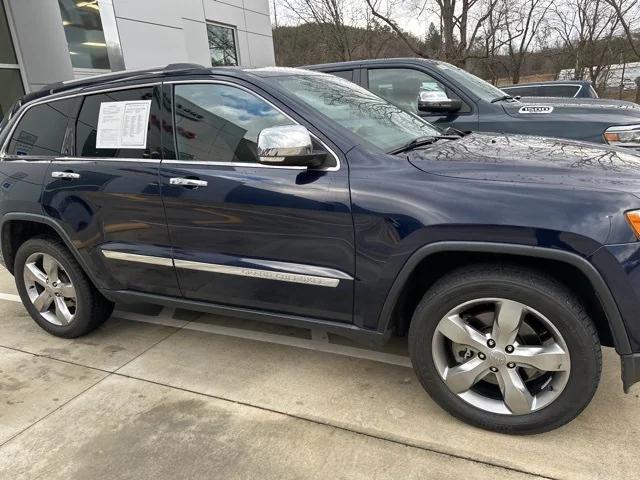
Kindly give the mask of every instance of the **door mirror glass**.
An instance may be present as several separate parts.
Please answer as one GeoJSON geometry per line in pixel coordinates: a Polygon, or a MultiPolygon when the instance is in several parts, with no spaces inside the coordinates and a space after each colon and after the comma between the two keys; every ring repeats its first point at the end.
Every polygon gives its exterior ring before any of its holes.
{"type": "Polygon", "coordinates": [[[265,128],[261,131],[258,138],[258,156],[261,163],[272,165],[287,166],[303,166],[315,168],[322,166],[327,156],[326,152],[322,151],[314,151],[313,144],[309,131],[303,126],[299,125],[288,125],[265,128]]]}
{"type": "Polygon", "coordinates": [[[420,90],[418,97],[418,109],[420,112],[437,113],[451,113],[459,111],[463,105],[461,100],[448,98],[444,92],[440,91],[420,90]]]}

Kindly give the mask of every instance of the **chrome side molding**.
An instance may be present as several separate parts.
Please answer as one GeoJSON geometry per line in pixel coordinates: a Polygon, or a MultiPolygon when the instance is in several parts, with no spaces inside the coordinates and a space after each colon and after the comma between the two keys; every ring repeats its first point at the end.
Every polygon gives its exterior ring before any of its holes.
{"type": "Polygon", "coordinates": [[[274,262],[245,259],[255,265],[262,264],[266,266],[279,268],[279,270],[264,269],[247,267],[198,262],[164,257],[151,256],[117,251],[106,249],[102,249],[103,254],[107,259],[133,262],[198,271],[268,280],[311,285],[332,288],[336,288],[342,279],[353,280],[351,276],[341,271],[308,265],[282,262],[274,262]],[[297,272],[329,273],[333,276],[311,275],[307,273],[294,273],[297,272]]]}

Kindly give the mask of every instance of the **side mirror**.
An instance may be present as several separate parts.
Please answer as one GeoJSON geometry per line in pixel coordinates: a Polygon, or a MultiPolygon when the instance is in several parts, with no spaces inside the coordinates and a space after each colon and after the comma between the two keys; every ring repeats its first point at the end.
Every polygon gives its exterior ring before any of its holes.
{"type": "Polygon", "coordinates": [[[418,109],[420,112],[439,113],[451,113],[459,111],[462,107],[462,101],[457,99],[450,99],[443,96],[445,95],[439,95],[435,96],[431,94],[434,92],[423,91],[419,93],[418,100],[418,109]]]}
{"type": "Polygon", "coordinates": [[[265,128],[261,131],[258,137],[258,155],[260,163],[271,165],[288,166],[302,166],[312,168],[317,168],[322,166],[325,162],[327,157],[327,153],[323,151],[313,151],[313,145],[309,131],[304,126],[298,125],[288,125],[265,128]]]}

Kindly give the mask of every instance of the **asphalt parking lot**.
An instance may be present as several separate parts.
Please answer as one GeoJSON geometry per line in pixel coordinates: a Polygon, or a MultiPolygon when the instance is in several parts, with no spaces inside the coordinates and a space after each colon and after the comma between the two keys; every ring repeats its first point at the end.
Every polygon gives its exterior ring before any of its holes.
{"type": "Polygon", "coordinates": [[[64,340],[48,335],[33,323],[18,300],[11,275],[0,270],[0,479],[52,478],[79,479],[153,478],[157,480],[183,478],[317,478],[408,479],[415,478],[516,479],[539,478],[635,478],[640,468],[639,387],[626,396],[622,392],[618,359],[611,350],[605,349],[603,379],[593,402],[577,420],[557,431],[532,437],[512,437],[478,430],[453,419],[435,405],[422,390],[409,366],[404,342],[399,339],[381,351],[366,350],[321,332],[259,324],[185,311],[142,306],[119,308],[113,318],[97,331],[77,340],[64,340]]]}

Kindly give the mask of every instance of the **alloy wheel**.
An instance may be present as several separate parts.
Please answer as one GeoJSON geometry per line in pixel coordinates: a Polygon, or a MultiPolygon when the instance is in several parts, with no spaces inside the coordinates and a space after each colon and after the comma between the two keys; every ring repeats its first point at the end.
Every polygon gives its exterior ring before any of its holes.
{"type": "Polygon", "coordinates": [[[28,257],[24,267],[23,277],[27,293],[33,305],[42,317],[51,324],[59,326],[66,326],[73,322],[77,306],[77,295],[71,279],[61,264],[51,255],[44,253],[34,253],[28,257]]]}
{"type": "Polygon", "coordinates": [[[569,351],[563,337],[551,321],[539,312],[522,303],[502,298],[482,298],[463,303],[450,310],[438,323],[432,341],[432,355],[437,371],[449,390],[471,405],[488,412],[512,415],[525,415],[549,405],[559,397],[567,383],[571,366],[569,351]]]}

